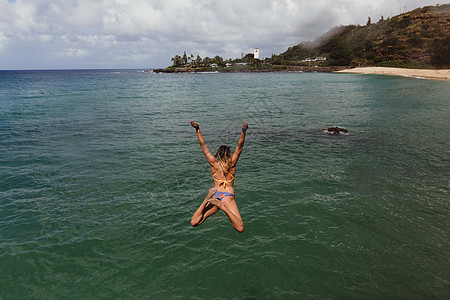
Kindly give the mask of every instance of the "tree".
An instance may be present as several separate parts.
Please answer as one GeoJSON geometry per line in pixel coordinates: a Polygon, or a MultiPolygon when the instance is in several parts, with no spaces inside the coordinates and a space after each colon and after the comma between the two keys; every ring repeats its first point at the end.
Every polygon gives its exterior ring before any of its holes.
{"type": "Polygon", "coordinates": [[[325,52],[329,52],[329,56],[331,60],[330,63],[332,65],[349,65],[352,60],[352,53],[347,42],[343,36],[336,36],[323,45],[322,50],[325,52]]]}
{"type": "Polygon", "coordinates": [[[223,61],[222,57],[218,56],[215,56],[213,60],[214,63],[218,64],[218,65],[222,63],[223,61]]]}
{"type": "Polygon", "coordinates": [[[208,57],[205,57],[203,61],[203,62],[206,66],[210,66],[211,62],[212,64],[212,59],[208,57]]]}
{"type": "Polygon", "coordinates": [[[281,61],[282,59],[281,55],[278,55],[272,54],[271,61],[272,64],[277,65],[281,65],[281,61]]]}
{"type": "Polygon", "coordinates": [[[445,67],[450,66],[450,36],[445,37],[447,38],[441,39],[434,39],[430,48],[431,60],[431,64],[435,66],[445,67]]]}
{"type": "Polygon", "coordinates": [[[179,55],[174,55],[176,56],[171,59],[173,61],[173,65],[174,67],[178,67],[182,65],[183,64],[182,59],[179,55]]]}
{"type": "Polygon", "coordinates": [[[202,62],[202,60],[200,56],[198,54],[197,57],[195,61],[195,65],[198,66],[200,66],[202,62]]]}
{"type": "Polygon", "coordinates": [[[404,28],[408,27],[411,23],[411,20],[409,16],[407,15],[408,16],[403,16],[403,17],[398,23],[398,24],[400,28],[404,28]]]}
{"type": "Polygon", "coordinates": [[[254,55],[253,53],[249,53],[245,55],[242,59],[247,62],[250,63],[254,60],[254,55]]]}

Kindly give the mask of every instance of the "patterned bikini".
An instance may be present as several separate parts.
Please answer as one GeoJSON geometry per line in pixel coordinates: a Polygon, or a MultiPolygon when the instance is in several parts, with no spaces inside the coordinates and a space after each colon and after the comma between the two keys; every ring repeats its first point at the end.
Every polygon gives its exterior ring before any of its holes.
{"type": "MultiPolygon", "coordinates": [[[[228,184],[228,183],[234,181],[235,178],[234,177],[231,173],[227,172],[232,178],[233,179],[227,180],[218,179],[214,176],[220,171],[224,169],[219,169],[218,171],[213,174],[212,175],[213,179],[217,181],[219,181],[219,186],[222,186],[222,184],[225,189],[228,184]]],[[[229,196],[234,197],[234,195],[230,193],[226,192],[221,192],[217,191],[214,195],[216,197],[221,201],[224,198],[229,196]]]]}

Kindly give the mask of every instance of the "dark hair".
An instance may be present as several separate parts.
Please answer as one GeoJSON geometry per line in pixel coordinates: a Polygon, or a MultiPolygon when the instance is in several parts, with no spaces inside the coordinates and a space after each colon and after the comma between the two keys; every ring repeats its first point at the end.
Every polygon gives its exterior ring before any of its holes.
{"type": "Polygon", "coordinates": [[[221,165],[222,169],[228,172],[228,171],[231,166],[231,151],[229,147],[225,145],[223,145],[219,147],[215,156],[215,157],[221,165]]]}

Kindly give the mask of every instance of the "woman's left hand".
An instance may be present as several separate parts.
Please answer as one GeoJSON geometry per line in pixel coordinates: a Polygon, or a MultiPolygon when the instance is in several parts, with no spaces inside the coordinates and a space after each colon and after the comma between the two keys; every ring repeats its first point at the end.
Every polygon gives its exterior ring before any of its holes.
{"type": "Polygon", "coordinates": [[[195,122],[192,120],[191,119],[190,123],[193,128],[198,129],[199,129],[199,124],[195,122]]]}

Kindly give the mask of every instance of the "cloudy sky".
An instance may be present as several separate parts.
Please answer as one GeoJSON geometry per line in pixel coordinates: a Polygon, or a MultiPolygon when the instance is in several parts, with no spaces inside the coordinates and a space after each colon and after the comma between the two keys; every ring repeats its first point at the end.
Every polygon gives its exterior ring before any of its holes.
{"type": "Polygon", "coordinates": [[[398,14],[406,5],[408,10],[428,5],[444,4],[450,1],[430,0],[270,0],[0,0],[0,70],[17,69],[72,69],[95,68],[146,68],[165,67],[171,64],[171,56],[185,52],[203,57],[219,55],[226,59],[235,58],[259,48],[261,58],[284,52],[289,46],[312,40],[334,26],[345,24],[365,24],[369,15],[375,23],[382,14],[385,18],[398,14]]]}

